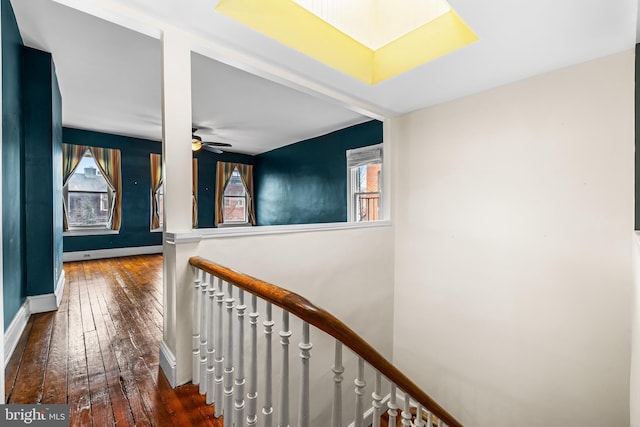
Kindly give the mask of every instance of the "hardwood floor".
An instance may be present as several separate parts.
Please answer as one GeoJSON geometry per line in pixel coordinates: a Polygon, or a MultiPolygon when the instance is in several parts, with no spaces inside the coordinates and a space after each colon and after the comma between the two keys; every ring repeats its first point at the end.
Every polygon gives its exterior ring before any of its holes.
{"type": "Polygon", "coordinates": [[[159,347],[162,337],[162,255],[150,255],[112,259],[65,263],[66,284],[61,306],[57,312],[43,313],[32,316],[5,371],[7,403],[70,403],[71,426],[222,426],[222,420],[213,419],[213,407],[206,405],[196,386],[186,385],[172,390],[159,367],[159,347]]]}

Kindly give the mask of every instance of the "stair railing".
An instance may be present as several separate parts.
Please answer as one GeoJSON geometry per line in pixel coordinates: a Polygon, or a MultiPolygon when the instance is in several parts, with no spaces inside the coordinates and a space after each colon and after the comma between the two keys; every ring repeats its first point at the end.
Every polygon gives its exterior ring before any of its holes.
{"type": "Polygon", "coordinates": [[[191,257],[189,263],[194,269],[193,310],[192,383],[199,385],[200,394],[206,394],[206,403],[215,405],[215,418],[224,417],[224,427],[259,425],[289,427],[290,402],[289,377],[289,346],[291,335],[289,316],[294,315],[302,321],[301,341],[298,346],[301,360],[298,425],[302,427],[310,427],[310,361],[312,348],[309,324],[335,338],[334,364],[332,368],[334,384],[331,427],[341,427],[343,402],[342,383],[344,373],[343,358],[343,346],[348,347],[358,358],[355,393],[354,427],[364,427],[365,416],[364,395],[365,361],[375,372],[374,390],[371,396],[372,427],[379,427],[383,413],[382,381],[383,377],[391,384],[387,404],[388,426],[396,426],[399,408],[403,427],[462,427],[457,420],[361,337],[336,317],[297,294],[264,281],[242,274],[199,257],[191,257]],[[282,309],[282,327],[279,333],[281,348],[279,409],[273,409],[273,329],[275,324],[272,313],[273,304],[282,309]],[[265,320],[262,325],[265,341],[263,368],[264,374],[262,420],[258,423],[258,346],[258,299],[265,301],[265,320]],[[249,348],[245,350],[246,293],[249,299],[249,348]],[[247,358],[249,378],[244,377],[247,358]],[[401,409],[398,405],[398,393],[403,402],[401,409]]]}

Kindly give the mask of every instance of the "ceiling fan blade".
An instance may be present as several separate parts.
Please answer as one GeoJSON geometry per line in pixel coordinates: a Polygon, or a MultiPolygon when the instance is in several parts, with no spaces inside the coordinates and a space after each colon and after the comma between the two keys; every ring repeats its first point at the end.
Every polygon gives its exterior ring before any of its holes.
{"type": "Polygon", "coordinates": [[[233,146],[229,143],[217,142],[202,141],[203,144],[211,146],[222,147],[229,147],[233,146]]]}
{"type": "Polygon", "coordinates": [[[221,154],[224,152],[218,148],[213,147],[205,144],[203,144],[202,149],[216,154],[221,154]]]}

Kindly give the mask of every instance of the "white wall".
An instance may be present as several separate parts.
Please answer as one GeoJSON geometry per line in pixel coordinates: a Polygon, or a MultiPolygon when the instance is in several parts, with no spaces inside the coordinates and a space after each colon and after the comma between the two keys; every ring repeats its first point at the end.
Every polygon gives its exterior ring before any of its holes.
{"type": "Polygon", "coordinates": [[[629,392],[634,160],[634,53],[630,51],[545,75],[401,117],[394,126],[395,164],[394,186],[395,273],[394,361],[464,423],[471,426],[629,426],[629,392]]]}
{"type": "Polygon", "coordinates": [[[634,275],[633,312],[632,317],[632,344],[630,386],[630,423],[631,427],[640,427],[640,232],[635,232],[635,241],[633,255],[634,275]]]}
{"type": "MultiPolygon", "coordinates": [[[[212,261],[296,292],[335,315],[362,336],[387,358],[391,359],[392,344],[393,296],[393,230],[391,226],[369,228],[356,228],[339,230],[211,238],[199,242],[198,255],[212,261]]],[[[320,331],[312,330],[311,339],[313,345],[311,361],[311,397],[312,425],[325,426],[330,419],[333,382],[331,368],[333,363],[334,341],[320,331]]],[[[296,424],[298,388],[300,327],[298,322],[292,321],[290,355],[292,378],[290,384],[292,394],[290,403],[292,418],[291,426],[296,424]]],[[[354,380],[356,373],[356,358],[345,356],[345,371],[343,386],[345,422],[353,420],[354,380]]],[[[278,336],[281,316],[274,311],[274,344],[275,386],[279,390],[280,345],[278,336]]],[[[373,381],[369,369],[367,392],[365,396],[365,405],[369,405],[373,381]]],[[[259,342],[263,342],[262,325],[265,310],[260,307],[259,330],[259,342]]],[[[259,382],[259,401],[263,398],[263,381],[259,382]]],[[[276,392],[275,406],[277,410],[279,400],[276,392]]],[[[267,229],[276,227],[260,227],[260,231],[267,229]]],[[[190,319],[190,309],[184,314],[190,319]]],[[[259,360],[261,368],[264,359],[259,360]]]]}

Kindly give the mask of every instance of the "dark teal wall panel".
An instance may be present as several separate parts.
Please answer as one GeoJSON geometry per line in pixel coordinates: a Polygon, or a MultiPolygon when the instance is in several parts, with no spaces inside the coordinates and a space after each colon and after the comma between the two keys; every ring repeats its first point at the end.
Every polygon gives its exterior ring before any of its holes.
{"type": "Polygon", "coordinates": [[[248,164],[254,165],[254,156],[225,152],[221,154],[216,154],[205,150],[201,150],[194,153],[194,158],[198,158],[198,228],[214,228],[215,177],[217,164],[218,161],[248,164]]]}
{"type": "Polygon", "coordinates": [[[640,230],[640,95],[638,92],[638,86],[640,83],[640,44],[636,44],[635,53],[635,123],[635,226],[635,230],[640,230]]]}
{"type": "Polygon", "coordinates": [[[24,138],[25,208],[26,287],[28,296],[53,293],[61,271],[61,236],[54,233],[54,219],[61,220],[61,213],[56,210],[62,197],[62,192],[59,183],[62,179],[61,166],[55,162],[56,157],[61,163],[61,140],[59,131],[61,127],[60,98],[51,54],[25,47],[22,53],[23,109],[24,138]]]}
{"type": "Polygon", "coordinates": [[[9,0],[2,0],[0,4],[1,12],[2,60],[2,195],[3,282],[4,318],[5,330],[26,298],[24,252],[23,181],[22,158],[23,154],[21,72],[21,55],[22,41],[14,14],[9,0]]]}
{"type": "Polygon", "coordinates": [[[383,138],[382,123],[374,120],[322,136],[287,146],[256,156],[256,208],[258,225],[271,225],[340,222],[347,221],[346,150],[381,143],[383,138]]]}
{"type": "Polygon", "coordinates": [[[160,142],[77,129],[63,128],[63,143],[121,149],[122,187],[122,222],[119,234],[114,234],[90,236],[64,236],[64,252],[118,248],[162,245],[162,232],[150,232],[150,170],[149,153],[161,153],[162,146],[160,142]]]}
{"type": "Polygon", "coordinates": [[[62,175],[62,99],[54,66],[51,76],[52,86],[52,167],[53,183],[52,194],[53,210],[52,226],[53,232],[53,255],[54,279],[56,284],[62,272],[63,266],[63,228],[62,175]]]}

